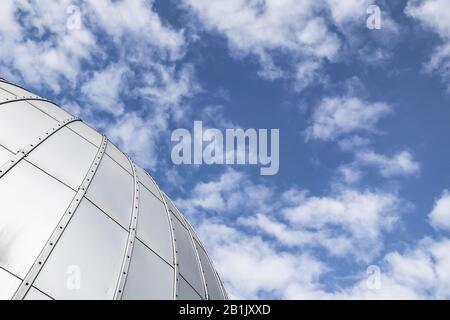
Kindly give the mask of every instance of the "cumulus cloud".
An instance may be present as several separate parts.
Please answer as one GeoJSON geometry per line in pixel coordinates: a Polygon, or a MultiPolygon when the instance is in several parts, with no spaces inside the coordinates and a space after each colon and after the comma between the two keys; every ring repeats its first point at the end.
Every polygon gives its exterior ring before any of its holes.
{"type": "Polygon", "coordinates": [[[176,69],[175,65],[169,66],[155,63],[151,65],[144,74],[144,85],[134,90],[135,93],[138,94],[152,103],[159,106],[166,111],[170,111],[178,119],[183,113],[183,109],[179,108],[181,102],[184,98],[191,97],[202,90],[196,79],[193,66],[188,64],[176,69]]]}
{"type": "Polygon", "coordinates": [[[392,112],[392,107],[385,103],[379,102],[371,103],[355,97],[325,97],[314,111],[310,121],[310,125],[305,132],[307,140],[317,140],[332,141],[338,138],[349,134],[363,131],[368,132],[376,132],[375,126],[380,119],[392,112]]]}
{"type": "Polygon", "coordinates": [[[376,153],[372,151],[364,151],[357,153],[356,161],[359,165],[364,166],[372,166],[378,168],[383,176],[387,178],[395,176],[407,176],[411,175],[416,174],[420,171],[420,167],[419,162],[415,161],[411,153],[407,151],[402,151],[396,154],[391,158],[381,154],[376,153]]]}
{"type": "MultiPolygon", "coordinates": [[[[275,197],[286,207],[279,216],[257,213],[252,215],[244,207],[240,212],[240,217],[233,220],[216,217],[202,220],[197,229],[209,250],[232,298],[251,299],[263,298],[300,299],[445,299],[450,298],[450,240],[426,238],[401,250],[389,251],[382,255],[370,255],[384,239],[383,233],[395,226],[399,217],[401,201],[395,196],[379,192],[362,192],[346,189],[335,195],[316,197],[295,189],[289,189],[284,195],[275,197]],[[333,287],[327,284],[334,271],[328,256],[320,255],[311,247],[324,249],[333,256],[342,254],[341,259],[351,260],[355,265],[345,285],[333,287]],[[358,252],[368,259],[358,262],[349,258],[358,252]],[[367,273],[368,264],[375,264],[376,273],[367,273]],[[378,284],[374,287],[373,278],[378,284]]],[[[219,202],[223,208],[227,200],[223,195],[219,202]]]]}
{"type": "Polygon", "coordinates": [[[293,285],[301,285],[305,288],[310,288],[320,275],[326,271],[323,263],[306,253],[296,255],[273,247],[270,243],[257,236],[253,236],[231,227],[209,221],[206,221],[200,225],[198,230],[206,243],[230,295],[233,299],[252,299],[270,296],[285,297],[285,292],[293,285]]]}
{"type": "Polygon", "coordinates": [[[450,231],[450,193],[445,189],[441,196],[436,200],[433,208],[428,216],[431,224],[434,228],[443,230],[450,231]]]}
{"type": "Polygon", "coordinates": [[[114,123],[109,123],[105,128],[107,135],[120,146],[122,150],[130,155],[137,163],[143,167],[151,169],[155,169],[158,163],[158,148],[157,150],[159,134],[166,129],[167,118],[160,118],[161,114],[155,117],[142,117],[139,113],[134,112],[130,113],[127,113],[123,116],[118,118],[114,123]]]}
{"type": "Polygon", "coordinates": [[[39,88],[46,87],[56,92],[61,91],[61,81],[68,81],[72,83],[78,78],[81,61],[90,59],[96,46],[94,34],[85,28],[74,30],[69,30],[66,25],[68,18],[66,11],[71,4],[71,0],[65,0],[56,2],[47,0],[31,1],[24,1],[4,0],[2,4],[2,9],[0,15],[0,40],[2,44],[2,50],[0,54],[0,69],[6,77],[25,81],[39,88]]]}
{"type": "Polygon", "coordinates": [[[403,201],[395,194],[371,190],[358,190],[347,187],[341,187],[327,195],[321,196],[309,195],[307,191],[294,188],[281,192],[269,186],[252,182],[246,174],[233,170],[228,170],[221,175],[206,182],[199,182],[185,198],[176,199],[176,203],[195,220],[199,221],[208,212],[215,212],[215,219],[231,219],[235,223],[270,237],[288,247],[309,248],[319,248],[334,256],[352,256],[361,261],[368,261],[379,253],[383,246],[382,235],[392,230],[403,211],[402,207],[403,201]]]}
{"type": "MultiPolygon", "coordinates": [[[[375,273],[368,273],[367,264],[361,264],[348,276],[351,280],[340,286],[333,289],[326,285],[326,280],[334,271],[329,263],[329,259],[312,255],[307,249],[295,250],[284,245],[286,241],[298,241],[298,234],[291,238],[292,233],[286,231],[277,224],[268,227],[280,233],[279,238],[284,242],[270,241],[251,232],[252,229],[240,228],[212,220],[205,220],[199,226],[198,231],[205,242],[232,298],[245,299],[253,299],[269,297],[283,299],[448,299],[450,295],[450,240],[445,238],[441,239],[425,238],[401,251],[390,251],[375,261],[375,273]],[[373,285],[374,280],[378,285],[373,285]]],[[[339,241],[334,244],[339,247],[339,241]]],[[[262,222],[267,225],[267,221],[262,222]]]]}
{"type": "Polygon", "coordinates": [[[187,5],[199,18],[206,28],[224,33],[232,49],[236,50],[235,54],[242,54],[266,52],[271,49],[302,50],[303,43],[306,50],[321,49],[318,55],[324,54],[331,58],[336,52],[337,48],[336,43],[326,50],[327,44],[321,40],[337,41],[335,35],[329,32],[323,21],[315,18],[314,14],[319,9],[316,3],[310,0],[294,1],[290,0],[280,1],[251,1],[235,0],[224,2],[220,1],[186,0],[187,5]]]}
{"type": "Polygon", "coordinates": [[[425,238],[414,247],[404,253],[394,252],[387,254],[384,259],[387,264],[386,276],[393,282],[402,287],[407,288],[418,297],[426,298],[445,299],[450,298],[450,240],[446,239],[434,240],[430,238],[425,238]]]}
{"type": "Polygon", "coordinates": [[[370,140],[368,138],[364,138],[357,135],[348,138],[344,138],[339,141],[339,147],[344,151],[353,151],[369,145],[370,144],[370,140]]]}
{"type": "Polygon", "coordinates": [[[426,0],[422,1],[416,0],[410,0],[405,9],[405,13],[411,17],[417,20],[427,29],[438,34],[442,41],[440,45],[433,50],[430,60],[424,67],[426,72],[435,72],[441,75],[443,82],[447,85],[447,89],[450,93],[450,21],[448,18],[448,7],[449,5],[447,0],[426,0]]]}
{"type": "Polygon", "coordinates": [[[86,8],[88,14],[92,15],[92,23],[99,27],[114,38],[117,43],[123,42],[126,44],[129,38],[139,38],[139,41],[134,43],[140,47],[142,46],[149,51],[154,50],[168,58],[173,59],[180,57],[183,53],[185,43],[184,42],[183,30],[177,31],[167,25],[163,24],[158,14],[152,8],[154,1],[134,0],[113,1],[109,0],[96,0],[94,1],[88,1],[86,8]]]}
{"type": "Polygon", "coordinates": [[[291,0],[278,0],[256,1],[234,0],[226,1],[184,0],[186,7],[199,21],[204,29],[221,34],[226,38],[231,53],[236,57],[256,56],[259,60],[260,70],[258,74],[263,78],[272,80],[287,77],[297,79],[295,86],[299,91],[316,81],[320,81],[320,77],[313,75],[320,73],[320,67],[324,61],[335,61],[342,44],[338,35],[332,27],[337,22],[322,13],[329,11],[336,12],[336,18],[341,22],[359,19],[366,11],[365,1],[352,1],[352,9],[333,1],[291,0]],[[292,62],[288,68],[282,67],[277,60],[277,54],[287,55],[292,62]],[[291,70],[297,70],[293,74],[291,70]]]}
{"type": "Polygon", "coordinates": [[[333,18],[338,24],[342,24],[348,22],[352,22],[364,16],[367,8],[372,2],[369,0],[350,0],[346,1],[332,0],[325,0],[328,4],[333,18]]]}
{"type": "MultiPolygon", "coordinates": [[[[209,250],[230,294],[233,298],[330,299],[445,299],[450,297],[450,239],[425,238],[400,250],[382,251],[386,234],[395,230],[405,208],[405,201],[394,194],[376,190],[356,190],[349,187],[343,187],[323,196],[315,196],[304,190],[293,188],[283,191],[278,191],[266,186],[270,191],[258,200],[264,203],[255,204],[258,199],[252,199],[252,205],[248,206],[241,200],[239,208],[234,204],[237,185],[241,185],[240,192],[247,196],[246,188],[263,187],[254,183],[243,173],[236,171],[229,171],[198,184],[187,197],[176,201],[180,208],[187,208],[192,218],[204,211],[215,211],[222,214],[210,216],[205,219],[197,219],[197,229],[209,250]],[[334,261],[346,261],[353,266],[345,285],[329,286],[335,270],[334,261]],[[367,273],[367,266],[373,263],[378,273],[367,273]],[[378,287],[371,285],[372,277],[377,277],[378,287]],[[238,216],[229,216],[232,211],[240,212],[238,216]]],[[[445,207],[448,196],[445,191],[432,211],[446,214],[445,207]]]]}
{"type": "Polygon", "coordinates": [[[361,179],[363,174],[362,173],[358,166],[354,164],[346,164],[348,165],[343,165],[339,167],[338,171],[339,175],[343,178],[343,181],[347,184],[354,184],[358,183],[361,179]]]}
{"type": "MultiPolygon", "coordinates": [[[[391,230],[400,217],[401,209],[400,205],[402,201],[394,194],[372,191],[362,191],[344,188],[335,194],[321,197],[313,196],[307,198],[293,206],[284,208],[282,212],[293,230],[308,231],[319,238],[324,240],[323,244],[331,253],[336,255],[351,254],[364,261],[369,261],[382,247],[382,236],[383,232],[391,230]]],[[[319,245],[323,245],[319,240],[319,245]]]]}
{"type": "Polygon", "coordinates": [[[237,209],[251,209],[252,210],[266,212],[272,208],[271,202],[273,191],[271,188],[261,184],[255,184],[243,173],[232,169],[228,169],[216,179],[210,181],[197,183],[188,197],[182,198],[176,200],[177,204],[181,207],[194,218],[196,214],[209,210],[218,214],[235,214],[237,209]],[[240,185],[240,189],[235,187],[240,185]]]}
{"type": "Polygon", "coordinates": [[[83,84],[80,89],[87,101],[87,105],[93,105],[99,110],[108,112],[115,116],[119,116],[124,113],[125,108],[120,97],[121,92],[126,89],[124,82],[124,76],[128,69],[123,65],[112,64],[107,68],[93,73],[92,78],[83,84]]]}

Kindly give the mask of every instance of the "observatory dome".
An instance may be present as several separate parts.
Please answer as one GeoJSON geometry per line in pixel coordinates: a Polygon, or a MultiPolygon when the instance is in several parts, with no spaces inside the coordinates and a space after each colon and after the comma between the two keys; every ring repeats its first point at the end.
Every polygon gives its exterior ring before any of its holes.
{"type": "Polygon", "coordinates": [[[137,165],[105,137],[52,102],[37,96],[16,85],[0,79],[0,299],[226,299],[227,295],[216,271],[202,243],[189,223],[149,174],[137,165]]]}

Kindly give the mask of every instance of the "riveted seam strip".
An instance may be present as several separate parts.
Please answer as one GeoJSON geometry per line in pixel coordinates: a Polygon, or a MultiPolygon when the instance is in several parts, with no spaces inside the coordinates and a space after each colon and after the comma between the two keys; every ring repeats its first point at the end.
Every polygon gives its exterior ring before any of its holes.
{"type": "Polygon", "coordinates": [[[163,203],[165,207],[166,212],[169,223],[169,226],[172,243],[173,255],[174,268],[173,289],[173,299],[175,300],[177,296],[178,267],[177,256],[176,244],[175,231],[172,222],[168,205],[166,201],[164,193],[161,190],[158,185],[150,175],[146,172],[147,176],[149,177],[156,187],[161,197],[163,203]]]}
{"type": "Polygon", "coordinates": [[[128,158],[130,163],[133,171],[134,183],[134,196],[131,221],[129,228],[129,232],[127,240],[127,245],[119,277],[114,296],[114,300],[120,300],[122,297],[128,274],[132,256],[132,254],[136,239],[136,233],[138,217],[139,207],[139,182],[137,174],[135,165],[129,157],[128,158]]]}
{"type": "Polygon", "coordinates": [[[185,227],[188,232],[189,236],[191,240],[191,244],[193,245],[197,260],[196,258],[199,268],[201,277],[204,290],[205,294],[205,299],[209,299],[209,294],[208,294],[206,282],[204,273],[197,248],[195,244],[195,241],[190,230],[189,226],[190,226],[187,222],[187,220],[180,212],[173,201],[172,200],[173,207],[174,205],[175,210],[177,210],[179,215],[184,221],[186,225],[185,227]]]}
{"type": "MultiPolygon", "coordinates": [[[[0,101],[0,106],[11,103],[15,102],[26,101],[24,102],[31,101],[38,101],[47,102],[59,107],[58,105],[51,101],[43,98],[36,97],[32,97],[26,98],[20,98],[8,100],[1,102],[0,101]]],[[[40,109],[36,107],[34,105],[33,107],[38,109],[40,109]]],[[[5,90],[4,88],[3,90],[5,90]]]]}

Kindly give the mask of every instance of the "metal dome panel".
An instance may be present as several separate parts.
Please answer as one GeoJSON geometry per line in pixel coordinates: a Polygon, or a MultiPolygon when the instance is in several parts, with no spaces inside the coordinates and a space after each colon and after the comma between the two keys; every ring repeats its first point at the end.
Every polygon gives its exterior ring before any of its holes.
{"type": "Polygon", "coordinates": [[[0,299],[24,299],[28,300],[49,299],[227,299],[226,293],[209,257],[194,230],[172,201],[159,188],[151,176],[103,136],[53,103],[43,99],[14,84],[0,80],[0,299]]]}

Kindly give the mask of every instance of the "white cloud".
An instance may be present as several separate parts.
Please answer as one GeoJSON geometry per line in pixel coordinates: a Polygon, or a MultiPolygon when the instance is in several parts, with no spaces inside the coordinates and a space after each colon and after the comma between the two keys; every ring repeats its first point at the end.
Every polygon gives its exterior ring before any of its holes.
{"type": "Polygon", "coordinates": [[[74,83],[78,77],[80,62],[84,59],[89,59],[96,46],[93,34],[85,28],[78,30],[67,30],[66,23],[68,16],[65,11],[71,4],[71,0],[64,0],[56,2],[47,0],[29,1],[22,1],[4,0],[2,4],[2,9],[0,15],[0,40],[2,44],[2,49],[0,53],[0,67],[6,77],[14,79],[23,79],[28,83],[37,87],[46,86],[56,92],[61,90],[60,81],[64,80],[74,83]],[[19,9],[21,18],[19,21],[19,9]]]}
{"type": "Polygon", "coordinates": [[[359,165],[366,166],[372,166],[378,168],[383,176],[387,178],[395,176],[407,176],[419,173],[420,169],[419,162],[415,161],[411,153],[407,151],[402,151],[396,154],[391,158],[384,155],[379,154],[372,151],[362,151],[357,153],[356,157],[356,161],[359,165]]]}
{"type": "MultiPolygon", "coordinates": [[[[248,2],[241,0],[221,1],[188,0],[184,1],[188,6],[200,19],[206,28],[219,31],[225,34],[231,47],[239,53],[256,53],[272,49],[301,50],[301,42],[313,44],[317,38],[311,33],[312,27],[308,31],[304,29],[315,17],[310,15],[318,8],[314,1],[307,0],[295,1],[290,0],[276,1],[252,1],[248,2]],[[305,38],[310,41],[302,41],[302,37],[297,36],[303,32],[305,38]]],[[[319,39],[326,31],[321,25],[320,30],[319,39]]]]}
{"type": "Polygon", "coordinates": [[[321,64],[318,60],[311,60],[310,61],[306,61],[298,63],[297,67],[297,71],[295,76],[296,80],[295,88],[299,91],[301,91],[310,85],[314,83],[320,82],[325,83],[327,80],[325,75],[320,72],[321,64]]]}
{"type": "Polygon", "coordinates": [[[434,228],[443,230],[450,231],[450,193],[445,189],[440,198],[436,200],[434,206],[432,210],[428,216],[431,224],[434,228]]]}
{"type": "MultiPolygon", "coordinates": [[[[250,233],[248,229],[238,229],[224,224],[206,220],[199,226],[198,231],[208,247],[209,251],[231,297],[235,299],[257,299],[271,297],[282,299],[448,299],[450,295],[450,239],[433,240],[427,237],[403,252],[395,251],[389,252],[377,262],[380,274],[366,274],[366,265],[362,265],[350,274],[346,275],[350,280],[346,285],[330,286],[330,278],[323,278],[334,274],[326,259],[314,257],[308,250],[288,250],[280,249],[280,243],[266,240],[250,233]],[[369,286],[370,280],[373,276],[378,277],[379,287],[369,286]]],[[[280,230],[283,237],[287,237],[284,230],[280,230]]]]}
{"type": "Polygon", "coordinates": [[[450,239],[436,239],[426,238],[402,250],[382,251],[386,233],[393,231],[405,207],[405,202],[392,193],[372,190],[356,190],[344,186],[324,196],[313,196],[297,188],[292,188],[280,193],[266,186],[271,192],[258,199],[247,200],[247,188],[263,186],[252,183],[242,172],[228,171],[219,176],[211,178],[209,182],[200,183],[188,197],[176,201],[183,209],[188,205],[195,207],[195,212],[188,213],[200,215],[204,211],[218,211],[225,215],[215,215],[202,219],[193,219],[198,222],[197,229],[207,248],[232,298],[251,299],[269,298],[292,299],[397,299],[450,298],[450,239]],[[371,274],[365,272],[369,264],[376,264],[380,270],[379,278],[380,288],[369,287],[371,274]],[[334,269],[336,261],[344,261],[353,265],[349,274],[336,275],[340,268],[334,269]],[[240,205],[232,205],[236,192],[244,193],[246,201],[239,200],[240,205]],[[336,279],[343,276],[347,279],[344,285],[336,279]],[[245,202],[252,202],[251,207],[245,202]]]}
{"type": "Polygon", "coordinates": [[[411,17],[419,21],[425,28],[438,34],[442,40],[442,44],[433,50],[430,60],[425,66],[425,71],[430,72],[438,72],[442,77],[443,82],[447,85],[447,89],[450,93],[450,20],[448,17],[449,4],[447,0],[425,0],[421,1],[417,0],[410,0],[405,9],[405,13],[411,17]]]}
{"type": "Polygon", "coordinates": [[[265,186],[252,183],[244,173],[231,169],[227,169],[221,176],[216,179],[206,182],[198,182],[188,197],[183,199],[177,199],[176,201],[179,207],[183,208],[185,212],[191,215],[195,218],[195,214],[198,214],[207,210],[221,214],[233,213],[238,207],[242,210],[249,209],[266,212],[272,208],[271,202],[273,190],[265,186]],[[235,188],[238,184],[240,188],[235,188]]]}
{"type": "Polygon", "coordinates": [[[93,105],[97,109],[108,112],[115,116],[119,116],[124,113],[125,107],[121,100],[120,94],[127,89],[124,80],[124,76],[128,69],[122,65],[113,64],[105,69],[93,73],[93,75],[91,79],[82,85],[80,89],[82,94],[87,98],[87,105],[93,105]]]}
{"type": "Polygon", "coordinates": [[[344,165],[339,168],[338,171],[344,180],[345,183],[349,184],[353,184],[357,183],[361,180],[362,176],[362,172],[361,171],[357,166],[353,164],[348,164],[350,165],[344,165]]]}
{"type": "Polygon", "coordinates": [[[389,253],[384,257],[387,264],[387,277],[399,285],[408,288],[418,296],[441,299],[448,299],[450,296],[450,239],[433,240],[429,238],[425,238],[417,244],[417,246],[403,254],[396,252],[389,253]]]}
{"type": "Polygon", "coordinates": [[[342,139],[339,142],[339,147],[344,151],[353,151],[360,148],[365,147],[370,144],[370,140],[366,138],[361,137],[357,135],[351,137],[342,139]]]}
{"type": "MultiPolygon", "coordinates": [[[[264,78],[272,80],[283,77],[296,77],[299,81],[298,88],[302,89],[311,83],[312,78],[310,70],[312,64],[316,64],[315,69],[325,60],[334,60],[341,46],[338,35],[333,31],[328,20],[321,15],[328,6],[327,2],[308,0],[284,0],[250,1],[240,0],[218,1],[196,0],[183,0],[187,7],[207,30],[220,33],[226,38],[232,54],[237,57],[245,57],[251,55],[258,56],[261,68],[259,75],[264,78]],[[276,52],[286,54],[293,58],[294,68],[285,69],[278,66],[275,60],[276,52]],[[292,74],[289,69],[299,69],[298,75],[292,74]],[[306,78],[306,83],[301,82],[306,78]]],[[[363,13],[365,8],[360,8],[363,13]]]]}
{"type": "MultiPolygon", "coordinates": [[[[381,239],[384,232],[391,230],[400,217],[402,201],[394,194],[372,191],[359,191],[344,187],[335,194],[321,197],[311,196],[293,206],[284,208],[283,213],[292,229],[314,231],[320,238],[328,240],[336,240],[336,244],[351,244],[346,246],[336,247],[346,249],[331,253],[340,255],[345,254],[354,254],[359,260],[368,261],[379,252],[383,245],[381,239]]],[[[325,247],[331,250],[330,246],[325,243],[325,247]]]]}
{"type": "Polygon", "coordinates": [[[349,0],[345,1],[335,0],[325,0],[328,4],[333,18],[338,24],[342,24],[348,22],[354,22],[355,20],[364,21],[364,17],[366,16],[366,11],[368,6],[373,3],[369,0],[349,0]]]}
{"type": "Polygon", "coordinates": [[[88,14],[92,14],[92,21],[100,27],[108,34],[114,37],[117,43],[125,41],[131,37],[138,41],[134,42],[139,46],[149,46],[148,49],[156,50],[170,58],[177,58],[183,53],[184,41],[183,31],[174,31],[170,26],[163,24],[159,16],[152,8],[154,1],[142,0],[124,0],[120,1],[104,0],[90,0],[86,9],[88,14]]]}
{"type": "MultiPolygon", "coordinates": [[[[446,239],[434,240],[430,238],[425,238],[414,245],[403,253],[396,251],[387,253],[380,262],[380,286],[378,289],[370,288],[367,284],[368,277],[363,274],[359,275],[360,280],[346,287],[342,287],[335,291],[315,290],[306,294],[306,298],[323,299],[448,299],[450,295],[450,239],[446,239]]],[[[287,292],[290,298],[295,299],[305,298],[305,290],[298,285],[287,292]]]]}
{"type": "Polygon", "coordinates": [[[306,191],[293,188],[281,193],[269,186],[254,183],[243,173],[233,170],[227,170],[223,174],[208,181],[198,183],[192,190],[186,198],[176,199],[177,205],[195,221],[200,221],[207,213],[211,216],[212,212],[217,220],[222,218],[233,219],[241,226],[245,226],[274,238],[285,245],[291,247],[318,248],[324,250],[334,256],[342,256],[350,255],[362,261],[367,261],[376,256],[383,247],[382,235],[392,230],[403,211],[400,204],[404,204],[395,194],[376,191],[364,190],[360,191],[346,187],[338,187],[336,191],[324,196],[310,196],[306,191]]]}
{"type": "MultiPolygon", "coordinates": [[[[197,29],[213,32],[222,36],[226,39],[231,54],[237,58],[249,57],[258,59],[260,68],[258,75],[265,79],[272,80],[280,78],[294,80],[293,87],[299,92],[312,84],[326,84],[326,76],[323,71],[325,63],[343,60],[356,54],[364,61],[369,54],[379,64],[389,55],[385,49],[384,54],[376,56],[372,52],[376,50],[367,40],[367,35],[359,32],[364,30],[368,6],[373,3],[369,0],[250,0],[230,0],[226,1],[214,0],[182,0],[186,8],[199,22],[197,29]]],[[[398,27],[385,11],[383,14],[383,26],[384,34],[383,41],[398,33],[398,27]]]]}
{"type": "Polygon", "coordinates": [[[447,0],[410,0],[405,8],[405,12],[412,17],[421,21],[426,27],[431,29],[436,32],[443,37],[450,38],[450,21],[448,18],[448,7],[449,5],[447,0]]]}
{"type": "MultiPolygon", "coordinates": [[[[450,299],[450,239],[435,240],[426,238],[402,252],[396,251],[389,252],[378,261],[379,274],[366,274],[367,265],[359,265],[356,270],[346,276],[349,280],[346,285],[333,285],[327,275],[332,277],[333,271],[327,259],[315,257],[306,249],[296,251],[280,249],[280,243],[265,240],[252,234],[247,229],[239,229],[211,221],[204,221],[197,229],[204,240],[232,298],[239,299],[258,299],[270,297],[283,299],[450,299]],[[378,277],[379,287],[369,286],[372,276],[378,277]]],[[[283,229],[281,237],[290,237],[283,229]]]]}
{"type": "Polygon", "coordinates": [[[310,126],[305,131],[307,139],[315,139],[327,141],[331,141],[348,134],[362,131],[371,132],[376,131],[375,126],[380,119],[392,112],[392,107],[384,103],[378,102],[373,103],[367,102],[355,97],[325,97],[314,111],[312,117],[310,126]]]}
{"type": "Polygon", "coordinates": [[[296,255],[272,247],[269,242],[265,241],[259,237],[253,236],[222,224],[217,224],[210,221],[204,221],[198,230],[207,245],[221,276],[224,281],[228,292],[233,299],[253,299],[266,296],[284,297],[287,289],[296,284],[306,287],[317,281],[317,279],[325,270],[324,264],[305,253],[296,255]]]}
{"type": "Polygon", "coordinates": [[[310,231],[306,225],[305,228],[293,226],[288,223],[279,222],[271,218],[267,215],[257,214],[247,218],[241,218],[237,221],[243,226],[261,231],[266,235],[273,237],[279,242],[288,247],[315,248],[323,248],[329,253],[334,256],[343,256],[355,250],[351,239],[345,235],[336,235],[330,230],[318,230],[310,231]]]}
{"type": "Polygon", "coordinates": [[[134,112],[124,114],[113,122],[106,125],[104,129],[112,141],[115,141],[122,150],[127,153],[140,165],[145,168],[149,168],[154,169],[158,163],[158,152],[157,148],[158,144],[158,139],[161,132],[166,129],[167,119],[161,118],[162,114],[150,117],[143,117],[139,114],[134,112]]]}
{"type": "Polygon", "coordinates": [[[135,93],[166,110],[169,109],[176,118],[180,118],[183,111],[180,107],[181,100],[192,96],[201,91],[201,88],[195,78],[194,70],[192,65],[184,65],[177,70],[174,65],[172,66],[166,66],[162,64],[154,63],[147,71],[144,76],[144,85],[141,87],[135,90],[135,93]]]}

